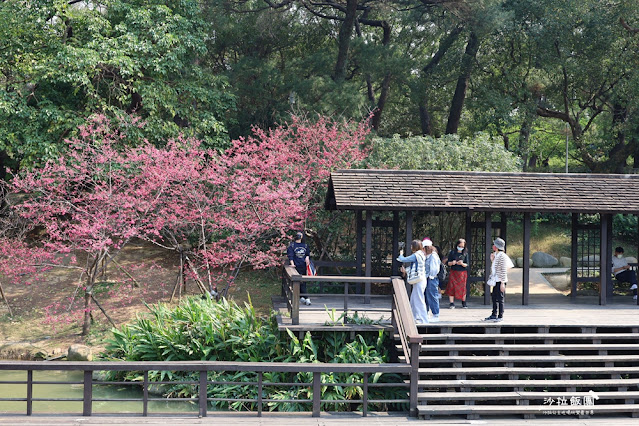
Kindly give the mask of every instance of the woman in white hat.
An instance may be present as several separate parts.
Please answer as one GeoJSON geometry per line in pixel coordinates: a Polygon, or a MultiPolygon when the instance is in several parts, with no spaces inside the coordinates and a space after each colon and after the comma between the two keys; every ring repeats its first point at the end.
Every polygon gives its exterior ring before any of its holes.
{"type": "Polygon", "coordinates": [[[441,263],[439,256],[433,245],[432,241],[428,238],[424,238],[422,243],[426,257],[425,270],[427,278],[427,282],[425,296],[427,310],[430,310],[431,314],[430,322],[439,322],[440,305],[439,302],[440,295],[438,274],[440,269],[441,263]]]}
{"type": "Polygon", "coordinates": [[[492,289],[491,295],[492,297],[492,314],[484,320],[498,322],[503,321],[505,290],[508,279],[507,274],[507,270],[512,262],[505,252],[505,241],[500,238],[496,238],[493,243],[491,257],[492,262],[491,269],[491,275],[495,276],[496,282],[492,289]]]}

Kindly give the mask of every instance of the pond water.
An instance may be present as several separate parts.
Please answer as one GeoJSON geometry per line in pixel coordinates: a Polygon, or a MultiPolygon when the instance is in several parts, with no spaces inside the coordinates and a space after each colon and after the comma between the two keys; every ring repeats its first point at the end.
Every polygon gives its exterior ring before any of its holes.
{"type": "MultiPolygon", "coordinates": [[[[66,414],[81,415],[83,406],[82,400],[83,394],[83,373],[78,371],[33,371],[33,381],[80,382],[79,384],[33,384],[33,398],[76,398],[80,401],[33,401],[33,414],[66,414]]],[[[143,409],[141,385],[93,385],[93,414],[121,413],[126,414],[142,414],[143,409]],[[98,399],[141,399],[138,401],[94,401],[98,399]]],[[[148,413],[198,413],[197,401],[178,401],[167,399],[160,401],[148,401],[148,413]]],[[[0,384],[0,399],[7,398],[26,398],[26,384],[0,384]]],[[[26,402],[20,401],[0,401],[0,414],[26,414],[26,402]]],[[[27,377],[26,371],[0,371],[0,381],[26,381],[27,377]]]]}

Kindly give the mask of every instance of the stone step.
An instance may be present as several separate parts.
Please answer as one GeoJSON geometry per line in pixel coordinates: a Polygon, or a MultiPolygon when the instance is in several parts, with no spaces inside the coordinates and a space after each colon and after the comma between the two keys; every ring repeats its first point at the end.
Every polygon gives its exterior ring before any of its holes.
{"type": "Polygon", "coordinates": [[[417,408],[419,416],[427,418],[434,415],[446,416],[455,414],[478,415],[511,415],[515,414],[549,416],[550,415],[564,415],[560,418],[564,419],[567,414],[585,416],[595,414],[616,414],[624,412],[628,413],[639,413],[639,404],[596,404],[584,406],[558,405],[480,405],[419,405],[417,408]]]}
{"type": "Polygon", "coordinates": [[[518,352],[523,351],[527,352],[534,351],[546,352],[557,351],[564,351],[568,352],[581,351],[605,351],[612,350],[633,352],[635,353],[639,352],[639,344],[633,343],[627,343],[623,344],[615,343],[599,343],[581,344],[573,343],[523,344],[491,343],[468,344],[466,343],[460,344],[443,344],[421,345],[421,353],[426,354],[438,351],[439,352],[465,352],[469,351],[475,353],[478,351],[507,351],[518,352]]]}
{"type": "Polygon", "coordinates": [[[495,375],[499,374],[503,375],[507,374],[520,375],[549,375],[572,374],[600,374],[604,375],[625,374],[639,374],[639,367],[635,366],[609,367],[541,367],[520,366],[516,367],[470,367],[448,368],[435,368],[429,367],[419,368],[420,376],[464,375],[495,375]]]}
{"type": "Polygon", "coordinates": [[[522,400],[531,401],[538,400],[542,402],[551,397],[555,401],[559,398],[564,398],[568,400],[574,397],[579,397],[583,403],[584,397],[592,398],[596,398],[595,402],[605,400],[632,400],[639,399],[639,391],[599,392],[553,392],[555,391],[544,392],[508,391],[504,392],[497,391],[495,392],[418,392],[418,401],[473,401],[477,402],[493,400],[501,400],[499,401],[512,400],[517,401],[522,400]]]}
{"type": "Polygon", "coordinates": [[[639,390],[639,378],[632,378],[628,379],[620,378],[614,379],[553,379],[549,380],[537,379],[522,380],[518,379],[512,380],[496,380],[492,379],[480,380],[476,379],[422,380],[417,381],[419,389],[429,389],[462,388],[536,388],[540,389],[549,388],[567,388],[572,389],[579,388],[583,388],[588,391],[598,387],[602,387],[625,388],[622,390],[639,390]]]}
{"type": "Polygon", "coordinates": [[[473,333],[452,333],[448,334],[419,334],[427,341],[442,341],[453,342],[461,340],[466,341],[485,341],[506,340],[510,341],[515,340],[550,340],[554,341],[561,340],[588,340],[593,341],[624,340],[636,341],[639,337],[639,335],[634,333],[491,333],[487,334],[473,333]]]}
{"type": "MultiPolygon", "coordinates": [[[[601,364],[621,362],[631,362],[636,363],[639,357],[635,354],[629,355],[575,355],[567,354],[565,355],[501,355],[497,357],[494,355],[464,355],[430,356],[422,355],[418,358],[420,363],[437,364],[495,364],[514,363],[512,364],[527,363],[584,363],[601,364]]],[[[406,362],[406,357],[402,355],[398,357],[399,362],[406,362]]]]}

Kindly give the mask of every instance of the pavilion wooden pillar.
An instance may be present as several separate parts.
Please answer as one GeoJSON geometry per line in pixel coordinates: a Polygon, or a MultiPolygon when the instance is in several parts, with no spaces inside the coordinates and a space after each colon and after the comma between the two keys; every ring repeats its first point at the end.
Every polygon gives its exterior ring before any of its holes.
{"type": "Polygon", "coordinates": [[[484,285],[484,304],[487,305],[491,303],[491,295],[490,293],[491,289],[486,283],[491,271],[491,261],[490,256],[492,252],[492,212],[485,212],[485,258],[484,285]]]}
{"type": "Polygon", "coordinates": [[[363,251],[363,242],[362,211],[357,209],[356,214],[356,232],[357,236],[356,247],[356,263],[357,261],[356,272],[357,276],[362,276],[363,251]]]}
{"type": "Polygon", "coordinates": [[[612,301],[613,294],[612,275],[612,243],[612,231],[613,219],[612,215],[605,215],[608,216],[607,225],[607,240],[606,244],[607,246],[607,258],[606,267],[601,274],[605,277],[606,285],[607,301],[612,301]]]}
{"type": "Polygon", "coordinates": [[[522,283],[522,305],[529,305],[530,279],[530,245],[531,223],[531,216],[530,212],[525,212],[523,220],[523,260],[522,283]]]}
{"type": "Polygon", "coordinates": [[[578,258],[578,230],[579,214],[573,212],[572,216],[571,237],[571,301],[574,302],[576,301],[577,289],[577,282],[578,278],[577,274],[578,258]]]}
{"type": "Polygon", "coordinates": [[[397,276],[399,271],[398,263],[396,260],[399,254],[399,211],[393,211],[393,221],[392,250],[391,273],[392,276],[397,276]]]}
{"type": "Polygon", "coordinates": [[[610,214],[605,214],[601,213],[600,216],[600,281],[599,304],[602,305],[607,305],[607,299],[608,291],[607,289],[610,278],[605,274],[608,270],[608,264],[611,263],[611,254],[608,246],[609,222],[612,219],[610,214]]]}
{"type": "MultiPolygon", "coordinates": [[[[366,209],[366,241],[365,245],[366,249],[365,262],[365,276],[368,277],[372,276],[372,211],[366,209]]],[[[370,303],[370,293],[371,285],[368,281],[365,285],[365,294],[366,294],[364,303],[370,303]]]]}
{"type": "Polygon", "coordinates": [[[411,244],[413,237],[413,211],[407,211],[406,214],[406,239],[405,243],[404,252],[405,256],[410,254],[410,250],[411,244]]]}
{"type": "Polygon", "coordinates": [[[466,290],[467,300],[470,295],[471,281],[471,275],[472,253],[472,246],[474,243],[472,240],[472,211],[467,209],[466,214],[466,225],[465,230],[466,250],[468,257],[468,271],[466,283],[466,290]]]}
{"type": "MultiPolygon", "coordinates": [[[[413,236],[413,211],[406,211],[406,238],[404,250],[404,255],[408,255],[409,253],[413,236]]],[[[405,282],[407,294],[410,296],[413,286],[405,282]]]]}
{"type": "MultiPolygon", "coordinates": [[[[357,236],[356,249],[356,276],[362,276],[363,272],[362,265],[364,261],[363,256],[363,219],[362,210],[356,210],[356,232],[357,236]]],[[[362,291],[360,282],[355,285],[355,292],[360,295],[362,291]]]]}

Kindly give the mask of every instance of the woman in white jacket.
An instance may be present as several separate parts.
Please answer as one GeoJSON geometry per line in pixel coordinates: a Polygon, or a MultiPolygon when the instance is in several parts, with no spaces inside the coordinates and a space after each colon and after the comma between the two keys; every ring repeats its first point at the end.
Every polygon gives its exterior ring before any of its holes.
{"type": "Polygon", "coordinates": [[[410,304],[415,320],[417,324],[424,324],[429,322],[424,295],[427,283],[427,278],[425,268],[425,256],[422,249],[422,243],[418,240],[412,240],[411,245],[412,255],[404,257],[401,252],[399,257],[396,259],[400,262],[411,262],[410,268],[415,268],[420,279],[418,283],[413,285],[413,286],[410,298],[410,304]]]}

